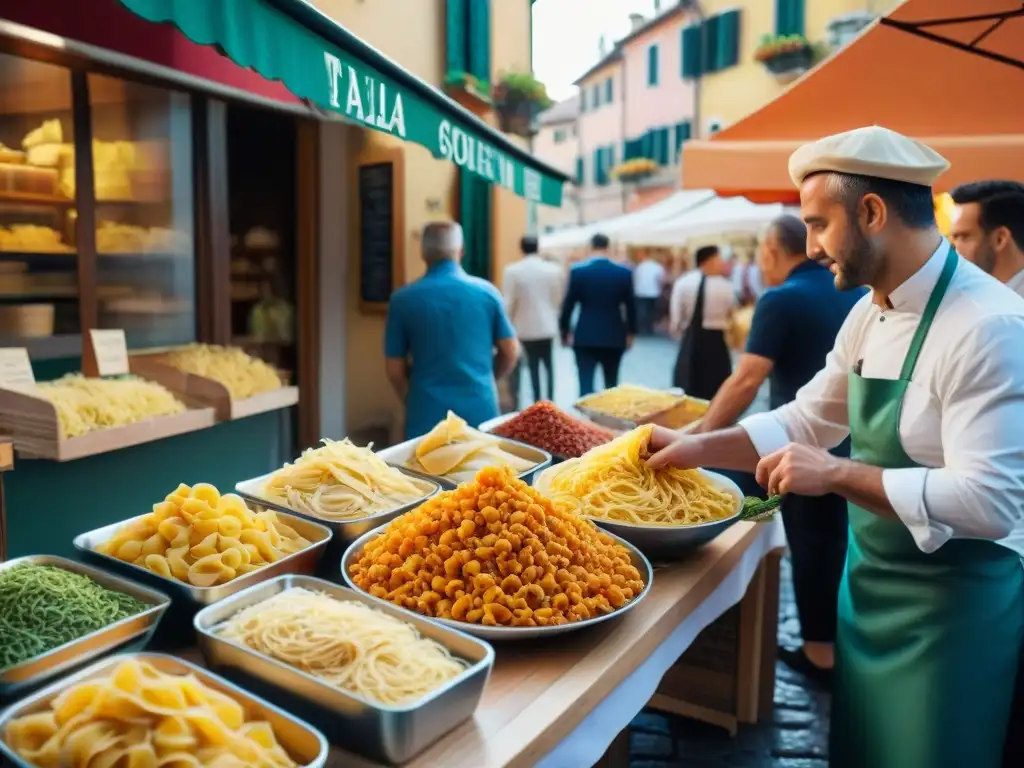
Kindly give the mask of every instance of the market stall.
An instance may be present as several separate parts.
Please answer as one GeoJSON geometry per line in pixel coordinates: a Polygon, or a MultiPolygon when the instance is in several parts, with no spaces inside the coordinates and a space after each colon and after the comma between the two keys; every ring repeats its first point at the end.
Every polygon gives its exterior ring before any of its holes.
{"type": "Polygon", "coordinates": [[[1008,103],[996,94],[1017,93],[1024,84],[1020,53],[1024,30],[1016,0],[979,0],[966,5],[956,0],[906,0],[764,107],[707,140],[687,142],[683,148],[683,187],[694,189],[713,189],[723,196],[742,195],[756,202],[796,202],[798,198],[787,173],[787,158],[801,143],[866,125],[877,124],[921,140],[949,159],[951,167],[934,185],[940,193],[962,183],[988,178],[1024,180],[1024,135],[1021,131],[1024,106],[1008,103]],[[851,83],[871,84],[848,98],[835,97],[850,90],[851,83]]]}
{"type": "Polygon", "coordinates": [[[676,247],[688,245],[694,240],[711,237],[723,237],[739,235],[759,236],[770,222],[784,211],[782,204],[755,204],[743,198],[713,198],[670,219],[647,226],[630,227],[621,231],[617,236],[619,241],[634,246],[676,247]]]}

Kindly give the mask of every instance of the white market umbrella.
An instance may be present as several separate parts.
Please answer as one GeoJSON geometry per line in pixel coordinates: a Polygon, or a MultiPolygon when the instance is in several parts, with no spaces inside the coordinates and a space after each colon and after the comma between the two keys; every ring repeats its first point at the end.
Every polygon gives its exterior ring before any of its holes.
{"type": "Polygon", "coordinates": [[[619,234],[619,240],[625,244],[668,247],[685,245],[691,239],[722,235],[759,235],[768,224],[785,211],[783,204],[755,204],[742,197],[713,198],[678,215],[650,226],[633,227],[619,234]]]}

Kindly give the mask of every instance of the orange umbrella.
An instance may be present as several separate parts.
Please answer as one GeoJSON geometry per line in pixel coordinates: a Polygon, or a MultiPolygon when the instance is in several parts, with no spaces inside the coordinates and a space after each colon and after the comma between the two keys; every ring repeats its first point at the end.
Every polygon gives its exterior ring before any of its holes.
{"type": "Polygon", "coordinates": [[[787,174],[788,155],[801,143],[865,125],[879,124],[927,142],[951,162],[951,168],[935,185],[939,193],[963,182],[987,178],[1006,178],[1024,181],[1024,85],[1024,2],[1015,0],[907,0],[886,17],[875,22],[862,35],[801,78],[775,100],[708,140],[687,142],[683,149],[684,188],[712,188],[721,195],[743,195],[757,202],[794,202],[798,197],[787,174]]]}

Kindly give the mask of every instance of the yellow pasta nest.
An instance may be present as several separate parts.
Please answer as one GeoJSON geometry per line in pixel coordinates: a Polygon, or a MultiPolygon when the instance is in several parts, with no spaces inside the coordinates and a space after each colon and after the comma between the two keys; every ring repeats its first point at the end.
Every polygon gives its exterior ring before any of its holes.
{"type": "Polygon", "coordinates": [[[133,377],[114,379],[87,378],[79,374],[70,374],[56,380],[42,383],[37,387],[37,393],[54,405],[63,438],[77,437],[96,430],[126,426],[147,419],[184,412],[187,407],[162,385],[133,377]]]}
{"type": "Polygon", "coordinates": [[[491,626],[541,626],[565,624],[604,615],[624,606],[644,590],[643,578],[631,561],[628,550],[597,529],[591,521],[559,508],[505,468],[488,467],[480,471],[474,480],[435,497],[390,523],[384,534],[371,540],[349,569],[355,585],[369,593],[428,616],[491,626]]]}
{"type": "Polygon", "coordinates": [[[273,367],[258,358],[253,357],[238,348],[207,344],[192,344],[169,352],[164,359],[167,364],[182,371],[214,380],[225,386],[233,399],[245,399],[264,392],[279,389],[282,385],[280,377],[273,367]]]}
{"type": "Polygon", "coordinates": [[[545,470],[537,480],[537,489],[554,500],[572,505],[580,513],[596,518],[637,525],[691,525],[725,518],[735,513],[737,500],[732,494],[714,485],[709,478],[698,470],[673,468],[652,469],[647,466],[648,446],[654,430],[654,425],[644,425],[624,434],[607,444],[593,448],[580,458],[571,459],[545,470]]]}
{"type": "Polygon", "coordinates": [[[222,494],[211,484],[200,483],[192,487],[182,484],[162,502],[154,505],[153,512],[127,524],[108,541],[96,548],[98,552],[146,568],[163,577],[205,588],[222,584],[308,547],[311,543],[282,522],[271,509],[254,514],[238,495],[222,494]]]}
{"type": "Polygon", "coordinates": [[[298,765],[278,742],[269,722],[248,720],[241,704],[191,675],[165,674],[143,660],[128,658],[105,675],[72,685],[54,698],[47,709],[14,718],[6,726],[5,741],[22,759],[40,768],[60,768],[94,766],[216,766],[220,768],[291,768],[298,765]]]}
{"type": "Polygon", "coordinates": [[[621,419],[635,422],[676,405],[682,400],[683,396],[636,385],[624,384],[590,395],[580,400],[578,405],[621,419]]]}

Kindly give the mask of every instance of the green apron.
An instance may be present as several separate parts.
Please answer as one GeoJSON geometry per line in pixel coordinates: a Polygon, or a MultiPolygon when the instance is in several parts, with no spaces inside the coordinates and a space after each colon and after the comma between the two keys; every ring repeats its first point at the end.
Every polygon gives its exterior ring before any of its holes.
{"type": "MultiPolygon", "coordinates": [[[[850,535],[846,568],[839,596],[835,695],[832,714],[831,765],[847,768],[999,768],[1024,630],[1024,572],[1017,554],[991,541],[952,539],[931,555],[921,552],[904,523],[885,519],[849,503],[850,535]]],[[[898,430],[902,403],[922,347],[957,265],[957,254],[951,247],[940,278],[928,301],[897,380],[863,378],[857,369],[849,374],[848,408],[853,460],[884,468],[918,467],[902,449],[898,430]]]]}

